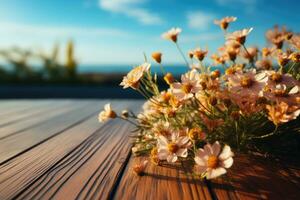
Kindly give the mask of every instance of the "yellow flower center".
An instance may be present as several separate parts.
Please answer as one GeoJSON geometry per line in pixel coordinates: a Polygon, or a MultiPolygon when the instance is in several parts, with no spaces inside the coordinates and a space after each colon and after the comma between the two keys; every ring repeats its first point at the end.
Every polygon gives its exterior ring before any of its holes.
{"type": "Polygon", "coordinates": [[[193,87],[193,85],[189,84],[184,84],[183,86],[182,84],[182,89],[186,94],[190,93],[193,87]]]}
{"type": "Polygon", "coordinates": [[[188,132],[189,139],[190,138],[192,140],[197,140],[201,138],[202,135],[203,137],[203,133],[201,128],[194,128],[192,129],[188,132]]]}
{"type": "Polygon", "coordinates": [[[286,96],[287,96],[287,91],[283,89],[275,89],[273,92],[274,95],[277,96],[281,97],[286,96]]]}
{"type": "Polygon", "coordinates": [[[224,30],[226,30],[229,24],[228,22],[224,21],[222,23],[221,21],[220,27],[224,30]]]}
{"type": "Polygon", "coordinates": [[[175,153],[179,150],[179,146],[177,144],[173,143],[169,143],[168,146],[168,148],[169,152],[174,153],[175,153]]]}
{"type": "Polygon", "coordinates": [[[172,34],[170,37],[171,40],[176,43],[177,41],[177,35],[176,34],[172,34]]]}
{"type": "Polygon", "coordinates": [[[114,111],[110,111],[107,116],[109,118],[116,118],[117,115],[116,114],[114,111]]]}
{"type": "Polygon", "coordinates": [[[249,77],[244,77],[241,79],[241,83],[240,83],[242,87],[249,87],[253,85],[253,80],[249,77]]]}
{"type": "Polygon", "coordinates": [[[237,37],[236,40],[238,43],[243,44],[244,44],[246,40],[246,36],[239,36],[241,37],[237,37]]]}
{"type": "Polygon", "coordinates": [[[210,156],[209,157],[207,163],[208,168],[213,168],[213,169],[218,167],[218,163],[219,161],[217,157],[213,155],[212,155],[210,156]]]}
{"type": "Polygon", "coordinates": [[[282,75],[279,73],[276,73],[272,74],[270,78],[271,78],[272,81],[277,82],[281,82],[282,80],[282,75]]]}
{"type": "Polygon", "coordinates": [[[226,69],[225,74],[227,75],[231,75],[235,73],[237,71],[235,69],[231,67],[231,68],[226,69]]]}

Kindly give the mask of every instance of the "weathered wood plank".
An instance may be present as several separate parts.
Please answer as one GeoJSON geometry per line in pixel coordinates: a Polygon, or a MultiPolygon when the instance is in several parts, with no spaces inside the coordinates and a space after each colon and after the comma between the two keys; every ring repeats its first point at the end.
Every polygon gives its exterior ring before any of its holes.
{"type": "Polygon", "coordinates": [[[0,140],[0,162],[1,164],[14,157],[32,148],[59,134],[81,122],[92,115],[96,113],[95,108],[95,104],[92,102],[84,102],[80,103],[78,109],[73,110],[62,115],[57,117],[53,117],[52,119],[29,130],[26,130],[18,134],[0,140]]]}
{"type": "Polygon", "coordinates": [[[16,199],[64,199],[67,197],[70,199],[106,199],[114,183],[120,169],[130,149],[130,143],[128,143],[128,134],[130,131],[130,125],[122,123],[117,121],[113,121],[92,135],[83,143],[75,149],[67,156],[58,163],[56,163],[55,167],[42,176],[23,193],[16,199]]]}
{"type": "Polygon", "coordinates": [[[228,174],[224,177],[211,181],[211,185],[218,199],[299,199],[300,193],[300,167],[285,166],[280,162],[271,161],[261,157],[245,155],[239,155],[235,157],[235,162],[232,168],[230,169],[228,174]]]}
{"type": "Polygon", "coordinates": [[[0,103],[0,124],[2,124],[2,120],[11,115],[13,115],[19,112],[19,113],[23,111],[25,112],[37,106],[45,104],[50,102],[52,101],[47,100],[43,101],[39,101],[21,100],[1,100],[0,103]]]}
{"type": "Polygon", "coordinates": [[[199,180],[188,174],[188,170],[183,170],[181,164],[167,165],[160,166],[156,166],[151,163],[149,163],[145,171],[145,175],[141,176],[136,176],[132,170],[132,166],[144,159],[139,157],[132,157],[129,163],[126,168],[122,178],[117,188],[116,187],[116,192],[113,196],[116,200],[120,199],[124,200],[155,199],[160,199],[173,200],[177,199],[181,200],[200,199],[211,199],[210,193],[206,185],[203,181],[199,180]]]}
{"type": "MultiPolygon", "coordinates": [[[[48,105],[44,106],[36,111],[30,114],[22,119],[16,120],[15,119],[13,123],[6,124],[5,126],[0,125],[0,140],[15,134],[21,133],[21,132],[34,127],[51,119],[51,118],[62,114],[73,109],[77,109],[75,108],[77,107],[71,106],[72,102],[68,101],[64,102],[65,101],[60,101],[62,102],[55,103],[48,105]]],[[[16,115],[17,114],[13,114],[12,113],[11,117],[13,120],[16,115]]]]}
{"type": "MultiPolygon", "coordinates": [[[[67,194],[68,199],[73,199],[76,197],[80,199],[92,197],[103,197],[107,196],[121,168],[124,164],[123,162],[130,149],[130,144],[128,141],[128,137],[131,127],[118,121],[112,121],[107,123],[102,126],[97,121],[96,113],[85,121],[48,140],[44,143],[17,157],[0,166],[0,198],[8,199],[12,198],[29,199],[50,198],[65,199],[67,194]]],[[[118,107],[131,107],[127,102],[119,102],[118,107]]],[[[98,110],[103,107],[93,103],[98,110]]]]}

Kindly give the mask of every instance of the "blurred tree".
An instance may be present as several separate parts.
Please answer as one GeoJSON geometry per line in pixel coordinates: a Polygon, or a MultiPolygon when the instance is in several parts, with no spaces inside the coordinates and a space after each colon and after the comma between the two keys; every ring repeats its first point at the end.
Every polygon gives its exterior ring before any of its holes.
{"type": "Polygon", "coordinates": [[[57,81],[62,79],[64,75],[64,70],[62,66],[62,65],[59,64],[57,57],[58,57],[59,49],[59,44],[55,42],[51,55],[48,55],[44,53],[41,51],[40,52],[38,55],[39,58],[43,60],[44,70],[44,77],[53,81],[57,81]]]}
{"type": "Polygon", "coordinates": [[[67,44],[66,51],[66,64],[65,64],[69,78],[75,78],[76,76],[76,70],[77,66],[76,62],[74,58],[74,45],[72,40],[69,40],[67,44]]]}
{"type": "Polygon", "coordinates": [[[35,74],[27,64],[27,61],[30,56],[32,56],[32,52],[28,51],[29,50],[24,50],[17,47],[13,47],[13,48],[6,50],[0,50],[0,55],[10,63],[13,67],[13,74],[14,78],[19,79],[24,79],[30,77],[31,77],[35,74]]]}

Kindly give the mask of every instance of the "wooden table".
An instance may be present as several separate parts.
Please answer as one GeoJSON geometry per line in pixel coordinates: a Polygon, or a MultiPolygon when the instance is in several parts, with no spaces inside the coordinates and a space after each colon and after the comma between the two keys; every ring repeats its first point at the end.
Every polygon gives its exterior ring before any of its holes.
{"type": "MultiPolygon", "coordinates": [[[[138,178],[131,170],[131,166],[139,160],[131,155],[130,133],[133,127],[129,124],[116,119],[103,124],[97,123],[97,114],[109,100],[33,100],[11,101],[0,101],[0,199],[89,199],[135,199],[139,200],[182,199],[300,199],[300,171],[299,167],[255,157],[236,155],[234,165],[227,175],[210,182],[204,182],[189,176],[184,170],[176,170],[177,166],[167,167],[148,165],[146,169],[146,175],[138,178]]],[[[141,107],[143,101],[119,101],[113,100],[111,105],[119,111],[124,108],[130,108],[136,111],[141,107]]]]}

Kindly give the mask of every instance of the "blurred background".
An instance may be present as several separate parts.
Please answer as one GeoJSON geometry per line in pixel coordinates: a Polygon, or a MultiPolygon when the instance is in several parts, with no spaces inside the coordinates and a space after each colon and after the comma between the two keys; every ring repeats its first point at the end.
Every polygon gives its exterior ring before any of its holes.
{"type": "MultiPolygon", "coordinates": [[[[265,45],[265,31],[277,24],[284,25],[295,32],[299,31],[300,16],[296,14],[300,4],[298,0],[168,0],[71,0],[66,1],[56,0],[0,0],[0,98],[140,98],[139,94],[129,90],[123,90],[119,85],[123,75],[135,66],[144,62],[144,52],[151,61],[151,52],[156,51],[163,52],[163,64],[166,70],[178,76],[187,70],[181,57],[175,47],[171,42],[161,39],[161,34],[172,27],[179,27],[183,29],[179,39],[179,44],[185,52],[196,47],[208,48],[210,56],[224,43],[224,36],[219,27],[213,24],[214,19],[219,19],[225,16],[238,16],[237,22],[231,24],[229,31],[252,27],[254,28],[247,41],[247,45],[255,45],[259,47],[265,45]]],[[[152,69],[160,75],[159,67],[153,64],[152,69]]],[[[211,64],[209,56],[204,62],[211,64]]]]}

